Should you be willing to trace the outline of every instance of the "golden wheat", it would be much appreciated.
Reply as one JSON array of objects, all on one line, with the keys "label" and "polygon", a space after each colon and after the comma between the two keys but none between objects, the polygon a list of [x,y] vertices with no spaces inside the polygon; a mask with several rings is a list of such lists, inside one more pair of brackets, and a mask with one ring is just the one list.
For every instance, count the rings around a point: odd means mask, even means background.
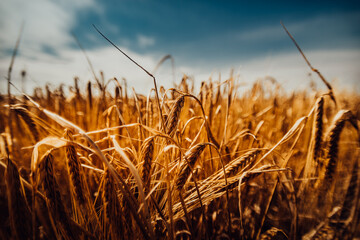
[{"label": "golden wheat", "polygon": [[[10,107],[6,96],[1,95],[0,142],[1,171],[0,178],[0,208],[5,210],[1,219],[0,238],[9,239],[45,238],[52,239],[219,239],[302,239],[355,238],[360,236],[359,165],[359,130],[358,126],[360,98],[358,94],[351,95],[339,92],[336,96],[337,107],[348,109],[338,111],[324,93],[294,92],[290,95],[278,91],[279,84],[272,79],[259,80],[248,91],[241,90],[234,75],[223,81],[204,81],[197,93],[192,79],[185,75],[175,89],[160,88],[159,97],[151,97],[153,89],[147,97],[133,91],[133,96],[128,93],[126,80],[108,79],[117,86],[110,90],[102,73],[99,78],[95,77],[96,85],[89,81],[85,89],[81,89],[79,79],[74,79],[73,96],[66,97],[61,85],[53,91],[50,85],[43,89],[36,89],[34,95],[23,98],[12,97]],[[14,116],[9,118],[9,108]]]}]

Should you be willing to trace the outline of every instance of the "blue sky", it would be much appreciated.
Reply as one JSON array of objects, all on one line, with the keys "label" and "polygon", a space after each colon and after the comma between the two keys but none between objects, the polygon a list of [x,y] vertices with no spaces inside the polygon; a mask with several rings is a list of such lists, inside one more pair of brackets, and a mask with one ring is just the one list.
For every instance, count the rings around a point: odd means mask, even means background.
[{"label": "blue sky", "polygon": [[[224,81],[233,68],[240,81],[250,84],[256,79],[269,75],[275,77],[283,86],[293,89],[300,87],[307,88],[310,82],[309,70],[293,44],[280,25],[281,20],[296,39],[313,65],[319,69],[335,86],[345,86],[359,91],[358,82],[360,75],[360,1],[159,1],[149,1],[141,0],[127,1],[71,0],[55,1],[36,0],[32,1],[18,0],[3,0],[0,4],[0,92],[5,93],[5,78],[12,50],[22,21],[26,22],[19,54],[14,67],[14,83],[19,83],[19,72],[25,68],[29,74],[26,89],[50,83],[54,89],[61,82],[71,85],[73,76],[79,76],[83,85],[91,78],[91,73],[83,55],[77,46],[71,34],[75,34],[85,48],[96,70],[104,70],[106,77],[127,78],[130,86],[134,86],[137,91],[147,93],[152,86],[147,76],[122,56],[96,33],[92,26],[94,24],[119,46],[145,67],[152,70],[163,55],[170,54],[175,58],[177,80],[184,73],[194,77],[197,82],[207,79],[211,76],[217,79],[220,72]],[[157,74],[159,83],[167,88],[172,86],[170,63],[165,63]],[[320,89],[324,86],[313,76]]]}]

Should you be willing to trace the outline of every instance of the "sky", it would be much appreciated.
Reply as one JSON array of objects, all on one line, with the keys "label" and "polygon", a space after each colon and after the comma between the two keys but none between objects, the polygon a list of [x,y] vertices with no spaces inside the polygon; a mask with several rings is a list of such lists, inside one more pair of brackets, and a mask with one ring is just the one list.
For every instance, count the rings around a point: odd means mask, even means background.
[{"label": "sky", "polygon": [[[308,89],[312,80],[320,90],[325,86],[315,74],[309,75],[310,70],[280,24],[281,20],[295,38],[312,64],[316,68],[337,88],[343,88],[359,92],[360,62],[360,1],[354,1],[226,1],[210,1],[120,0],[116,1],[84,0],[71,1],[67,0],[0,0],[0,93],[6,93],[6,78],[12,54],[22,23],[25,23],[18,54],[15,60],[12,75],[12,81],[18,88],[22,87],[20,72],[26,70],[25,92],[32,93],[33,87],[42,87],[48,84],[52,90],[62,83],[66,86],[72,85],[75,76],[79,77],[80,85],[83,89],[89,80],[94,81],[88,62],[75,40],[74,34],[85,50],[97,74],[103,70],[106,80],[114,77],[127,79],[129,88],[134,87],[137,92],[147,94],[153,86],[151,78],[122,55],[96,32],[92,25],[93,23],[112,41],[151,73],[163,55],[171,54],[175,64],[175,82],[179,83],[183,74],[193,77],[197,85],[208,78],[226,80],[232,71],[242,85],[249,86],[256,80],[270,76],[274,78],[287,90]],[[159,84],[167,88],[172,87],[174,81],[170,60],[162,64],[155,75]]]}]

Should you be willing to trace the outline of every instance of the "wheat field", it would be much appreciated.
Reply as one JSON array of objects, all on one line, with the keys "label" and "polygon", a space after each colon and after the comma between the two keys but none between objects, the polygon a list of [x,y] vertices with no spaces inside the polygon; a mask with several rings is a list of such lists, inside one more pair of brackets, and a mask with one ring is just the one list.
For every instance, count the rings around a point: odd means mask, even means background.
[{"label": "wheat field", "polygon": [[341,93],[335,94],[336,104],[326,92],[312,90],[287,94],[273,78],[259,80],[247,91],[240,93],[236,77],[202,82],[200,90],[196,93],[193,79],[184,76],[179,84],[170,89],[160,88],[158,100],[153,88],[147,96],[128,92],[123,81],[110,79],[116,86],[114,91],[107,90],[106,80],[100,77],[93,83],[89,82],[86,89],[79,89],[77,78],[67,97],[61,84],[57,89],[34,89],[32,96],[1,96],[0,126],[1,134],[1,175],[0,184],[1,239],[351,239],[359,236],[359,139],[360,95]]},{"label": "wheat field", "polygon": [[[334,90],[321,74],[304,58],[309,66],[327,86],[328,91],[317,90],[313,85],[306,91],[288,91],[272,77],[260,78],[247,91],[233,74],[228,79],[209,79],[196,86],[194,79],[185,75],[172,89],[158,88],[154,76],[119,49],[122,53],[154,79],[154,86],[147,95],[137,94],[134,88],[130,93],[125,79],[106,79],[102,72],[89,81],[86,88],[79,88],[79,79],[75,78],[66,95],[63,83],[55,88],[35,88],[32,94],[10,94],[11,64],[8,77],[8,94],[0,95],[0,227],[0,239],[354,239],[360,237],[360,207],[359,144],[360,94]],[[302,54],[294,39],[288,33]]]}]

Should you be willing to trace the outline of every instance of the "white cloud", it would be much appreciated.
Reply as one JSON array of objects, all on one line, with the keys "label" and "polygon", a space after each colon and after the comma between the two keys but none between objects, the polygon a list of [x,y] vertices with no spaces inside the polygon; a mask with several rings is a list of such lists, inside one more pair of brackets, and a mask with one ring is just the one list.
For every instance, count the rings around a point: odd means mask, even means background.
[{"label": "white cloud", "polygon": [[[20,48],[21,54],[16,58],[13,73],[13,83],[20,87],[20,70],[26,69],[30,77],[27,83],[27,92],[31,93],[31,89],[36,86],[43,86],[47,83],[51,83],[54,87],[62,83],[72,86],[74,75],[79,77],[84,88],[87,81],[93,78],[83,53],[79,50],[70,48],[68,43],[73,42],[70,31],[76,22],[76,14],[87,9],[102,9],[92,0],[74,1],[67,0],[61,2],[38,0],[29,1],[11,0],[2,0],[0,4],[0,29],[4,34],[0,34],[0,50],[4,51],[13,48],[15,43],[22,20],[25,20],[25,28]],[[255,79],[268,75],[275,77],[285,88],[294,89],[301,87],[306,88],[310,81],[308,75],[310,71],[299,54],[295,52],[256,58],[250,61],[236,62],[232,64],[236,72],[240,74],[242,81],[251,84]],[[360,50],[333,50],[306,52],[305,53],[313,65],[318,68],[329,81],[338,79],[335,86],[352,88],[354,85],[356,91],[360,92],[357,82],[360,76]],[[107,79],[114,77],[127,79],[129,87],[134,86],[136,91],[146,95],[153,86],[152,79],[115,49],[110,46],[89,50],[87,52],[97,72],[103,70]],[[228,76],[231,66],[220,65],[215,68],[212,66],[189,63],[178,64],[174,55],[177,73],[175,81],[179,82],[183,73],[194,76],[198,84],[203,80],[207,80],[215,70],[222,73],[223,81]],[[120,46],[126,53],[148,70],[153,70],[161,56],[139,54],[124,47]],[[172,87],[173,80],[171,64],[163,63],[156,76],[159,84],[167,88]],[[0,93],[6,92],[6,82],[5,78],[10,61],[10,57],[2,53],[0,60]],[[139,35],[137,40],[140,47],[146,47],[155,44],[155,38],[148,36]],[[47,54],[41,50],[44,46],[55,49],[58,55]],[[253,38],[260,38],[263,30],[251,33],[248,37]],[[319,79],[313,74],[319,86],[323,86]],[[266,34],[272,31],[264,29]],[[217,80],[217,73],[212,76]],[[300,23],[298,29],[302,28]]]},{"label": "white cloud", "polygon": [[[211,75],[214,80],[218,80],[218,73],[221,73],[223,81],[227,79],[233,67],[235,75],[240,76],[240,83],[245,88],[249,87],[258,79],[268,76],[274,77],[282,86],[286,90],[293,91],[291,90],[309,89],[311,79],[314,80],[319,90],[326,90],[325,86],[316,74],[311,72],[301,55],[296,51],[291,53],[275,54],[267,56],[261,56],[247,61],[235,62],[231,66],[221,65],[215,67],[203,65],[199,66],[190,65],[186,66],[179,66],[177,69],[195,77],[199,86],[200,81],[207,80]],[[326,79],[332,84],[335,89],[345,89],[360,93],[360,87],[358,83],[360,76],[360,50],[339,49],[335,50],[321,50],[306,52],[305,53],[312,65],[319,70]],[[311,78],[308,74],[311,73]]]},{"label": "white cloud", "polygon": [[22,45],[25,47],[21,50],[27,49],[27,53],[32,55],[41,50],[42,46],[48,46],[57,49],[63,47],[73,40],[69,33],[71,28],[75,25],[76,17],[76,13],[81,10],[82,11],[95,6],[95,2],[92,0],[70,1],[71,0],[61,1],[33,0],[32,1],[20,0],[2,0],[0,4],[1,13],[0,17],[1,27],[1,31],[7,34],[0,34],[1,49],[12,49],[14,46],[19,33],[19,30],[22,22],[24,22],[25,26],[23,34]]},{"label": "white cloud", "polygon": [[[13,80],[14,84],[20,84],[20,71],[25,68],[32,80],[27,82],[27,92],[37,85],[43,86],[44,84],[49,83],[53,86],[57,86],[61,83],[72,86],[75,75],[79,77],[84,87],[88,80],[93,79],[90,69],[84,56],[80,50],[66,49],[62,49],[59,56],[52,56],[48,55],[47,58],[37,58],[31,60],[20,55],[16,60],[13,71]],[[137,90],[145,92],[152,87],[152,79],[136,66],[117,51],[117,50],[110,46],[94,50],[87,52],[98,76],[100,70],[104,71],[106,80],[116,76],[119,80],[123,77],[127,79],[129,87],[135,86]],[[122,49],[134,59],[135,59],[145,67],[151,69],[157,62],[150,57],[142,56],[127,49]],[[4,77],[11,57],[0,59],[0,73]],[[5,81],[2,81],[1,88],[1,92],[5,93]],[[139,86],[144,87],[139,89]]]},{"label": "white cloud", "polygon": [[155,43],[155,39],[152,37],[139,34],[137,37],[138,44],[141,48],[145,48],[151,46],[153,46]]},{"label": "white cloud", "polygon": [[[78,76],[84,89],[88,79],[94,81],[90,69],[82,52],[78,50],[63,49],[58,57],[48,55],[47,58],[40,57],[32,60],[22,56],[17,59],[13,71],[13,82],[20,87],[20,71],[25,68],[32,80],[28,80],[27,85],[28,93],[35,86],[42,86],[46,83],[51,83],[54,87],[62,83],[72,86],[74,76]],[[297,89],[309,89],[310,79],[308,75],[311,72],[298,52],[256,58],[250,61],[233,63],[235,74],[240,74],[240,81],[249,87],[256,79],[267,76],[272,76],[286,89],[292,90]],[[330,50],[326,51],[315,51],[306,53],[308,58],[315,67],[334,85],[335,89],[341,89],[345,88],[359,92],[358,80],[360,76],[360,51],[340,50]],[[147,94],[153,86],[152,79],[136,66],[112,47],[108,46],[87,52],[98,74],[100,70],[104,71],[106,80],[116,76],[119,80],[123,77],[127,79],[129,88],[134,87],[137,92]],[[176,82],[178,83],[184,73],[195,78],[197,85],[211,76],[216,80],[220,71],[223,81],[229,76],[231,66],[221,66],[214,68],[210,66],[190,65],[176,65]],[[173,86],[173,78],[171,64],[164,63],[156,74],[158,84],[168,88]],[[139,54],[124,48],[125,52],[144,67],[151,71],[159,59],[154,56]],[[2,58],[0,62],[0,73],[4,77],[11,58]],[[315,73],[311,75],[320,89],[325,89],[324,85]],[[5,92],[6,84],[4,80],[1,85],[1,93]]]},{"label": "white cloud", "polygon": [[[76,15],[80,12],[91,10],[103,15],[102,6],[94,0],[84,0],[78,1],[66,0],[58,1],[36,0],[31,1],[19,0],[5,0],[0,2],[0,31],[4,33],[0,35],[0,92],[4,93],[6,89],[6,79],[7,71],[11,58],[5,52],[13,49],[18,36],[21,23],[25,21],[25,26],[18,55],[15,60],[12,79],[15,84],[20,85],[20,71],[26,68],[29,78],[27,82],[27,92],[31,92],[32,87],[43,86],[48,82],[55,87],[61,83],[72,85],[74,76],[79,76],[80,80],[84,83],[93,78],[84,55],[80,50],[70,48],[70,43],[75,43],[70,33],[76,22]],[[145,92],[152,87],[152,80],[140,69],[123,56],[115,49],[110,46],[87,51],[97,73],[102,70],[108,79],[115,76],[119,78],[126,77],[129,82],[128,86],[143,86],[138,91]],[[155,57],[140,55],[127,49],[123,45],[121,48],[145,67],[151,69],[156,65],[157,61]],[[149,36],[139,35],[137,40],[140,47],[147,47],[155,44],[155,39]],[[107,30],[113,32],[118,30],[110,24],[106,24]],[[44,53],[44,48],[55,52],[55,54]]]},{"label": "white cloud", "polygon": [[[311,71],[300,54],[297,52],[294,53],[282,54],[271,56],[264,58],[255,59],[250,62],[244,63],[242,64],[240,73],[243,77],[244,80],[250,79],[254,79],[268,75],[273,77],[283,84],[284,88],[293,90],[301,88],[306,89],[310,84],[310,79],[308,75]],[[318,50],[305,53],[311,64],[321,72],[327,80],[333,84],[335,88],[354,90],[360,93],[360,89],[358,85],[358,80],[360,76],[360,69],[357,67],[360,66],[360,50]],[[320,88],[325,88],[324,85],[315,73],[312,73],[312,77]]]}]

